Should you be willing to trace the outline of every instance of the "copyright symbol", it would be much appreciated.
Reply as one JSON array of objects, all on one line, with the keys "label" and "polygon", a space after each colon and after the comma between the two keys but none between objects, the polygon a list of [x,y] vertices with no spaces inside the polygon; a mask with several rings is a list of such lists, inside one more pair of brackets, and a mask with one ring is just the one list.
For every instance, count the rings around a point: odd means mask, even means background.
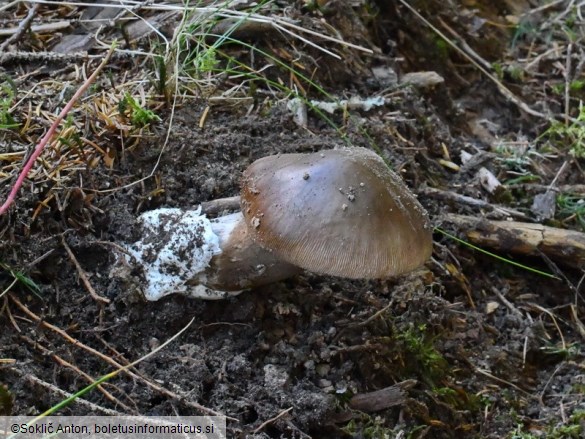
[{"label": "copyright symbol", "polygon": [[13,433],[17,433],[21,430],[20,429],[18,424],[12,424],[11,427],[11,432]]}]

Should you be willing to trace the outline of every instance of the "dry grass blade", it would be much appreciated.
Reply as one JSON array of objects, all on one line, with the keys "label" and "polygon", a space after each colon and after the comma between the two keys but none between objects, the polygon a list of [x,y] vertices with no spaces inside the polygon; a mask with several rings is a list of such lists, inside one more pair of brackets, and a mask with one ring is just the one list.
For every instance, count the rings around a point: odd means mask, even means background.
[{"label": "dry grass blade", "polygon": [[330,51],[293,32],[293,31],[302,32],[327,41],[367,53],[373,53],[373,50],[328,35],[298,26],[290,20],[278,17],[266,16],[257,13],[253,13],[231,9],[227,6],[229,1],[224,6],[212,7],[188,7],[180,5],[162,4],[150,4],[141,2],[121,1],[118,3],[96,3],[64,1],[36,0],[31,0],[31,3],[36,3],[54,5],[62,5],[84,7],[92,7],[125,9],[132,13],[137,9],[166,11],[193,12],[206,15],[217,18],[246,20],[253,21],[260,23],[269,23],[276,29],[278,29],[326,53],[331,56],[338,58],[338,56]]},{"label": "dry grass blade", "polygon": [[141,375],[129,369],[129,365],[123,365],[106,355],[88,346],[71,336],[65,331],[43,320],[29,309],[17,299],[14,295],[10,295],[10,298],[15,305],[30,318],[44,327],[56,333],[73,345],[78,347],[103,360],[115,368],[122,370],[133,378],[142,382],[158,392],[183,403],[193,408],[202,412],[217,416],[226,416],[221,413],[203,406],[190,400],[185,396],[181,396],[147,379]]},{"label": "dry grass blade", "polygon": [[[23,374],[17,369],[12,369],[12,371],[19,375],[23,379],[41,387],[46,391],[53,392],[61,398],[70,398],[72,394],[61,389],[52,384],[46,382],[31,374]],[[106,408],[81,398],[77,398],[76,403],[86,407],[94,413],[103,415],[104,416],[121,416],[125,414],[115,410]]]},{"label": "dry grass blade", "polygon": [[0,215],[5,213],[14,201],[19,190],[30,171],[33,165],[53,136],[57,128],[76,102],[90,86],[94,81],[108,62],[115,49],[115,43],[114,43],[103,60],[93,73],[76,92],[55,119],[47,132],[40,141],[24,166],[20,174],[10,192],[6,201],[0,207]]},{"label": "dry grass blade", "polygon": [[498,377],[485,370],[478,368],[476,368],[476,372],[477,372],[493,380],[511,387],[515,389],[525,395],[531,398],[538,399],[538,397],[530,393],[513,383]]},{"label": "dry grass blade", "polygon": [[531,108],[519,98],[491,73],[484,68],[480,63],[469,54],[454,43],[436,27],[411,6],[406,0],[399,0],[401,4],[408,8],[416,17],[443,39],[446,43],[463,56],[495,84],[503,95],[525,112],[533,116],[552,122],[555,118],[551,115],[546,115]]},{"label": "dry grass blade", "polygon": [[65,249],[76,269],[81,280],[88,291],[91,297],[95,300],[99,302],[107,304],[111,302],[109,299],[99,295],[92,286],[85,272],[80,265],[71,249],[66,242],[64,236],[62,239],[62,245]]},{"label": "dry grass blade", "polygon": [[287,414],[292,411],[293,407],[289,407],[289,408],[282,411],[276,416],[264,422],[252,432],[255,434],[258,433],[262,430],[268,425],[274,422]]},{"label": "dry grass blade", "polygon": [[[52,358],[55,362],[64,367],[70,369],[85,379],[89,383],[93,383],[95,380],[76,366],[60,357],[43,346],[37,341],[33,340],[29,337],[21,334],[21,339],[38,350],[43,354]],[[124,408],[127,413],[136,413],[134,409],[125,404],[105,389],[103,385],[97,385],[98,390],[102,392],[107,399],[111,401],[116,406]]]}]

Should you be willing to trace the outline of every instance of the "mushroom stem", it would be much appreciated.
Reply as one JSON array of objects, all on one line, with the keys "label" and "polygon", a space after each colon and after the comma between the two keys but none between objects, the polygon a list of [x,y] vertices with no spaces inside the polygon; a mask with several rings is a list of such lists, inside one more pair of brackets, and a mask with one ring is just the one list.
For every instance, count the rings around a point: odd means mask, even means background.
[{"label": "mushroom stem", "polygon": [[204,202],[201,203],[201,209],[203,214],[210,215],[217,215],[226,211],[238,211],[240,208],[241,196],[234,196],[232,197],[221,198]]},{"label": "mushroom stem", "polygon": [[272,252],[261,247],[254,242],[241,212],[211,220],[212,229],[219,238],[222,252],[211,259],[209,269],[205,271],[206,281],[199,282],[212,288],[239,292],[244,289],[248,289],[275,282],[292,276],[301,272],[300,268],[277,258]]},{"label": "mushroom stem", "polygon": [[209,220],[201,211],[201,207],[195,210],[167,209],[148,211],[138,217],[143,231],[141,240],[129,246],[128,250],[144,273],[143,293],[147,300],[155,301],[174,292],[197,298],[210,299],[220,299],[239,294],[244,290],[284,279],[298,273],[300,269],[290,264],[277,259],[268,251],[261,248],[252,241],[241,213],[236,213]]}]

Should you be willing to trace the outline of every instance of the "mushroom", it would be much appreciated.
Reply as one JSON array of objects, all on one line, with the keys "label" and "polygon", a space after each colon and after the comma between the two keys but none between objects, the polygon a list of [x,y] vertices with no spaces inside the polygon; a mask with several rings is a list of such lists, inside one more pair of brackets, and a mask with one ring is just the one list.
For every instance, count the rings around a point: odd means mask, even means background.
[{"label": "mushroom", "polygon": [[386,278],[410,271],[422,265],[431,255],[432,245],[431,229],[427,213],[401,180],[377,154],[364,148],[345,148],[313,154],[289,154],[265,157],[253,163],[244,173],[242,188],[242,212],[255,242],[265,249],[270,249],[276,257],[299,267],[319,273],[350,278]]},{"label": "mushroom", "polygon": [[349,278],[387,278],[411,271],[422,265],[432,254],[432,232],[427,213],[401,180],[376,153],[363,148],[342,148],[307,154],[282,154],[259,159],[244,171],[241,190],[241,212],[210,220],[198,210],[161,209],[141,215],[144,238],[129,247],[129,251],[145,270],[146,284],[143,289],[146,299],[157,300],[168,293],[177,292],[196,297],[215,299],[237,294],[244,290],[288,278],[304,269],[318,273]]}]

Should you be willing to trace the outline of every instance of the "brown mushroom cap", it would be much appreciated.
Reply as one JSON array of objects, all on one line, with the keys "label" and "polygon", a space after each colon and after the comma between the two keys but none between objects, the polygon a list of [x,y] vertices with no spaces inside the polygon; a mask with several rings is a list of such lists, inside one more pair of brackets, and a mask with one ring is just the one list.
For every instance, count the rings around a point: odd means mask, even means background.
[{"label": "brown mushroom cap", "polygon": [[427,213],[397,175],[391,171],[381,158],[372,151],[362,148],[345,148],[308,154],[284,154],[262,158],[253,163],[244,173],[242,184],[242,210],[253,238],[261,247],[272,250],[275,255],[290,263],[314,272],[352,278],[384,278],[410,271],[420,266],[430,257],[432,249],[432,233]]}]

